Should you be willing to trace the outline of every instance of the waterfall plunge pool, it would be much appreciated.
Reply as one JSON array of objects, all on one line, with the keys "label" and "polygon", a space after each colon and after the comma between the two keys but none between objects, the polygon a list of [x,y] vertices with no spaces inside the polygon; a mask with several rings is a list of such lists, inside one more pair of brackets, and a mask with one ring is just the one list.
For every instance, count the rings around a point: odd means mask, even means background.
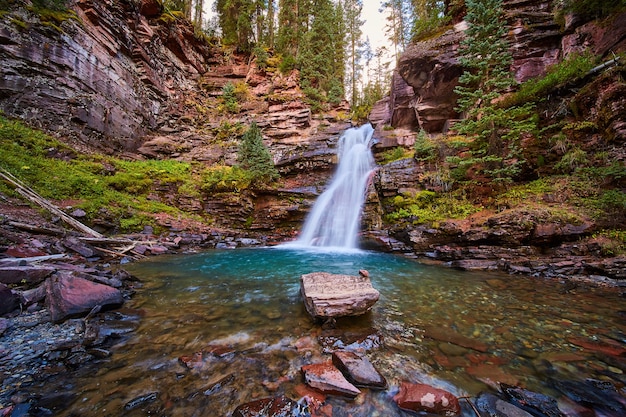
[{"label": "waterfall plunge pool", "polygon": [[[355,401],[329,396],[334,416],[411,416],[397,407],[392,399],[401,381],[422,382],[447,390],[458,396],[474,396],[483,391],[493,391],[496,381],[515,384],[562,399],[563,395],[554,386],[554,381],[581,381],[588,377],[624,386],[625,359],[588,348],[595,343],[625,344],[624,300],[615,290],[583,286],[573,288],[557,281],[488,273],[465,272],[425,265],[410,259],[387,254],[361,251],[337,253],[286,248],[254,248],[158,257],[126,266],[144,285],[127,305],[141,316],[137,328],[112,348],[112,355],[91,368],[44,388],[52,390],[70,387],[77,392],[74,401],[58,414],[65,416],[230,416],[238,405],[260,398],[283,394],[299,400],[303,381],[300,369],[303,365],[325,361],[330,357],[323,349],[355,343],[367,349],[366,355],[386,378],[390,387],[384,391],[365,390]],[[355,274],[365,268],[382,296],[371,312],[361,317],[338,319],[336,330],[324,330],[307,315],[299,291],[299,275],[315,271]],[[203,350],[217,352],[196,360],[192,370],[182,365],[178,359]],[[142,407],[128,407],[129,401],[139,398],[150,398]],[[462,400],[464,417],[476,415]]]}]

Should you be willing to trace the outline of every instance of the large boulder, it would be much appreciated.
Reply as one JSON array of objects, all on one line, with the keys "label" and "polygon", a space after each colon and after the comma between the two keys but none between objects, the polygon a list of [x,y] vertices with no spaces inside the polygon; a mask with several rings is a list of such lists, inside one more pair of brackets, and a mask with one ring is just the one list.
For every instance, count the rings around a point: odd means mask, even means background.
[{"label": "large boulder", "polygon": [[357,276],[334,274],[323,272],[315,272],[301,276],[301,291],[307,311],[312,317],[325,319],[339,317],[361,315],[369,311],[379,298],[379,292],[372,285],[368,275],[364,273]]},{"label": "large boulder", "polygon": [[71,317],[76,316],[85,315],[95,308],[109,308],[119,306],[124,302],[122,294],[119,290],[109,286],[93,282],[86,279],[75,276],[72,272],[64,271],[60,271],[46,281],[46,304],[51,316],[52,321],[59,322]]}]

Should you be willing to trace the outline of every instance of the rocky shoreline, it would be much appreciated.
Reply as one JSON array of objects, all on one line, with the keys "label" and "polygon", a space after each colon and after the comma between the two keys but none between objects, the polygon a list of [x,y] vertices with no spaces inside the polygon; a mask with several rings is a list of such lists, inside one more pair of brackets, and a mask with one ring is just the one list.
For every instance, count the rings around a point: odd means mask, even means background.
[{"label": "rocky shoreline", "polygon": [[[84,364],[108,357],[111,346],[137,328],[140,318],[139,313],[123,308],[124,301],[129,299],[142,284],[123,270],[123,265],[136,259],[168,253],[180,253],[219,248],[270,245],[284,237],[266,235],[250,237],[233,231],[208,230],[173,230],[166,236],[154,236],[149,227],[142,233],[101,240],[89,240],[53,221],[49,220],[36,210],[17,201],[5,201],[0,219],[1,256],[0,261],[0,372],[2,379],[0,390],[0,417],[19,411],[27,413],[32,406],[52,410],[63,398],[30,398],[23,388],[40,383],[50,376],[79,369]],[[433,263],[461,269],[506,271],[512,274],[532,275],[570,281],[573,288],[585,285],[609,285],[622,292],[626,282],[622,278],[626,265],[624,258],[601,258],[590,253],[576,256],[572,251],[546,255],[541,259],[528,248],[521,247],[517,249],[489,246],[432,245],[428,251],[422,251],[394,237],[392,232],[366,236],[372,248],[399,253]],[[581,250],[581,243],[560,245]]]}]

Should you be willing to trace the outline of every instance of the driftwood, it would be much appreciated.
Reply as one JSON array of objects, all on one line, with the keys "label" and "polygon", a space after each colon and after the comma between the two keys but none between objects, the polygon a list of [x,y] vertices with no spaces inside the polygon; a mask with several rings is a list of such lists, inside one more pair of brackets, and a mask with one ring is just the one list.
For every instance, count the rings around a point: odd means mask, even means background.
[{"label": "driftwood", "polygon": [[65,235],[66,232],[64,230],[58,229],[49,228],[41,226],[34,225],[18,222],[11,221],[8,224],[13,227],[35,233],[48,234],[48,235],[61,236]]},{"label": "driftwood", "polygon": [[53,260],[68,258],[69,256],[66,254],[53,254],[51,255],[47,255],[30,257],[14,258],[4,258],[0,259],[0,263],[21,262],[32,263]]},{"label": "driftwood", "polygon": [[65,222],[76,229],[90,236],[102,239],[103,235],[81,223],[67,214],[42,197],[15,177],[10,173],[4,169],[0,169],[0,176],[15,187],[18,193],[32,202],[37,204],[58,216]]}]

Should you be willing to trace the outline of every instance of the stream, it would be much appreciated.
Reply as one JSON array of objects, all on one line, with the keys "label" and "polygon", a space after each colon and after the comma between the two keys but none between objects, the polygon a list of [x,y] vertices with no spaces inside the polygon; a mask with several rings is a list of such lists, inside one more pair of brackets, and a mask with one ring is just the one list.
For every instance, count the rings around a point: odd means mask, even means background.
[{"label": "stream", "polygon": [[[563,282],[494,273],[465,272],[421,264],[413,260],[388,254],[354,250],[342,253],[288,248],[254,248],[157,257],[125,266],[143,284],[121,314],[139,316],[138,327],[112,347],[112,354],[93,368],[85,367],[58,386],[76,391],[75,399],[59,416],[230,416],[238,405],[260,398],[284,395],[297,400],[301,397],[303,382],[300,367],[329,359],[328,351],[338,347],[361,348],[390,384],[386,391],[365,390],[353,402],[340,397],[328,397],[334,416],[410,416],[391,400],[401,381],[426,383],[462,396],[474,397],[482,391],[496,391],[500,381],[557,397],[562,410],[572,406],[555,387],[555,381],[581,381],[587,378],[611,382],[619,388],[625,384],[626,359],[593,348],[594,344],[626,347],[625,301],[615,289],[570,285]],[[373,286],[382,294],[372,311],[361,317],[339,319],[335,330],[325,330],[306,313],[299,291],[299,276],[316,270],[356,275],[360,269],[368,269]],[[464,416],[476,416],[466,401],[462,402]],[[187,356],[187,366],[178,359]]]}]

